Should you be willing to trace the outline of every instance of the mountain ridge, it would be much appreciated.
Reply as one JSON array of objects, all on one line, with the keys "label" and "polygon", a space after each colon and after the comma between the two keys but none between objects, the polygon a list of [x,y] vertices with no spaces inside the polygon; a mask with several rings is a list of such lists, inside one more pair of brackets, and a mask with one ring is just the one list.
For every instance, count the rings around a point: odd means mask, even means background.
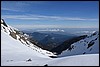
[{"label": "mountain ridge", "polygon": [[29,37],[28,35],[20,31],[19,30],[12,27],[5,23],[5,22],[2,18],[1,21],[1,30],[7,34],[9,35],[16,40],[20,41],[22,44],[27,46],[31,48],[32,49],[36,50],[36,51],[49,56],[57,56],[52,53],[52,52],[45,50],[42,49],[36,45],[35,46],[36,42],[34,41],[32,42],[34,43],[30,42]]}]

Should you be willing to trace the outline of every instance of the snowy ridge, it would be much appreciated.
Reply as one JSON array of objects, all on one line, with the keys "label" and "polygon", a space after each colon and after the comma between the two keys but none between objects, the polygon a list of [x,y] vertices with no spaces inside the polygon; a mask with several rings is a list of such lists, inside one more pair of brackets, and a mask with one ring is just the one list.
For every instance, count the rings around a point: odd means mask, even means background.
[{"label": "snowy ridge", "polygon": [[53,53],[46,50],[44,50],[40,48],[34,44],[29,41],[28,38],[29,36],[26,34],[25,34],[17,29],[14,28],[8,25],[7,26],[3,19],[2,18],[1,23],[1,28],[2,32],[4,32],[8,35],[9,35],[15,39],[19,41],[23,44],[38,52],[45,55],[50,56],[57,56],[53,54]]},{"label": "snowy ridge", "polygon": [[90,35],[88,35],[85,39],[81,39],[81,40],[72,44],[71,45],[68,49],[64,51],[59,55],[60,57],[63,56],[67,56],[76,55],[89,54],[98,54],[99,52],[99,33],[100,32],[96,31],[94,32]]}]

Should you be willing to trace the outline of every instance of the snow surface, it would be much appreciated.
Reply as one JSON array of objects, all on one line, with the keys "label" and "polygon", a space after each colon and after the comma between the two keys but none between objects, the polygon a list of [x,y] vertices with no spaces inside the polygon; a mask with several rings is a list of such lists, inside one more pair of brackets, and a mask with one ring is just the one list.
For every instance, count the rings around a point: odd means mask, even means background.
[{"label": "snow surface", "polygon": [[[28,47],[24,45],[20,42],[19,41],[14,39],[7,34],[1,31],[1,41],[2,39],[1,44],[1,63],[2,67],[4,65],[15,65],[13,64],[18,65],[19,65],[19,62],[26,63],[27,63],[26,60],[31,58],[34,62],[35,63],[32,65],[37,65],[36,63],[40,63],[38,65],[40,64],[40,65],[43,64],[39,62],[42,62],[39,60],[44,59],[48,59],[48,60],[51,58],[45,55],[42,55],[42,54],[35,51]],[[47,61],[45,60],[46,61],[42,63],[44,63]],[[23,63],[22,65],[24,65]]]},{"label": "snow surface", "polygon": [[66,57],[54,59],[48,63],[48,66],[99,66],[99,54],[89,54],[85,55],[79,55]]}]

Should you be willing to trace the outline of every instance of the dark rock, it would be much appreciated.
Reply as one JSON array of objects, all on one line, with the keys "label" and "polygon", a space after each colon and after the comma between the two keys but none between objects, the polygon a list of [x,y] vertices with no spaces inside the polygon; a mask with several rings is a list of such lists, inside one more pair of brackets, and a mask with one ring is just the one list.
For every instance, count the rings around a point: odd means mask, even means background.
[{"label": "dark rock", "polygon": [[17,39],[16,33],[12,32],[10,32],[10,36],[11,36],[15,39]]},{"label": "dark rock", "polygon": [[82,53],[85,54],[86,54],[86,52]]},{"label": "dark rock", "polygon": [[32,61],[32,59],[27,59],[29,60],[25,60],[28,61]]},{"label": "dark rock", "polygon": [[49,66],[47,64],[43,66]]},{"label": "dark rock", "polygon": [[87,49],[93,45],[94,45],[94,41],[93,40],[89,42]]},{"label": "dark rock", "polygon": [[8,27],[4,20],[4,19],[1,20],[4,22],[1,22],[4,26]]},{"label": "dark rock", "polygon": [[57,56],[48,56],[52,58],[57,58]]}]

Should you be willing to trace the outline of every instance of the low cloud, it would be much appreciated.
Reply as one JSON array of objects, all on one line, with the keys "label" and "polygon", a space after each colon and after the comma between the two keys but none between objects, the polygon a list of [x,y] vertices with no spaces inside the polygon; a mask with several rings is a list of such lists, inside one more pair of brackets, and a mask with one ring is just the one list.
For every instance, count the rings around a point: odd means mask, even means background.
[{"label": "low cloud", "polygon": [[25,28],[29,29],[36,28],[62,28],[64,26],[58,25],[13,25],[14,27],[21,28]]},{"label": "low cloud", "polygon": [[75,26],[63,25],[12,25],[13,27],[21,29],[29,29],[42,28],[96,28],[98,27],[92,26]]}]

